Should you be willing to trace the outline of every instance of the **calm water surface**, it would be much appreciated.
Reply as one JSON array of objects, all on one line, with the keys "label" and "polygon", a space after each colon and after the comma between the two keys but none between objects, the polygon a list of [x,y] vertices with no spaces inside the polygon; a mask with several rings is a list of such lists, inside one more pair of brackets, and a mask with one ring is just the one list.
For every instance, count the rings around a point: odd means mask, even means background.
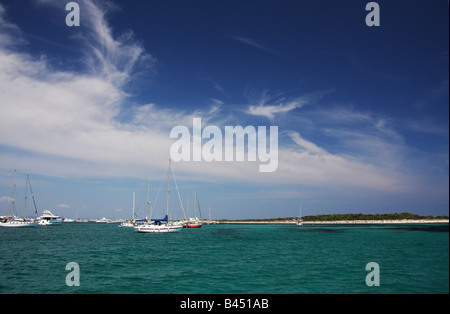
[{"label": "calm water surface", "polygon": [[[276,225],[205,225],[199,229],[185,229],[175,234],[138,234],[131,228],[119,228],[117,224],[79,223],[69,223],[59,226],[42,226],[26,229],[14,229],[0,228],[0,293],[139,293],[160,294],[237,293],[266,294],[327,293],[335,294],[350,293],[449,293],[449,240],[448,225],[318,225],[314,226]],[[70,262],[77,262],[80,268],[80,287],[70,287],[66,285],[66,265]],[[380,286],[367,287],[365,277],[370,273],[365,268],[368,262],[376,262],[380,268]]]}]

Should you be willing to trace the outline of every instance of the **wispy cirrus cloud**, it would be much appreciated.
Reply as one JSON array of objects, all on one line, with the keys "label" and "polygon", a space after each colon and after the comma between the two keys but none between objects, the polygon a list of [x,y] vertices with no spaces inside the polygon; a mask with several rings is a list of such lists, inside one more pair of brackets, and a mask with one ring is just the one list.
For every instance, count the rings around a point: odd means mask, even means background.
[{"label": "wispy cirrus cloud", "polygon": [[6,14],[6,10],[0,3],[0,46],[7,47],[13,45],[26,44],[27,42],[25,38],[23,37],[22,32],[18,26],[8,21]]},{"label": "wispy cirrus cloud", "polygon": [[306,105],[315,105],[325,96],[334,91],[334,89],[330,89],[328,90],[320,91],[299,95],[293,97],[281,92],[271,95],[268,90],[263,91],[260,95],[248,95],[249,101],[248,109],[243,112],[252,115],[259,116],[263,116],[271,120],[277,117],[276,116],[288,113],[305,106]]},{"label": "wispy cirrus cloud", "polygon": [[210,78],[206,77],[202,77],[198,76],[198,78],[206,81],[210,83],[216,91],[223,95],[225,95],[225,89],[216,81]]},{"label": "wispy cirrus cloud", "polygon": [[[170,143],[167,136],[159,130],[121,122],[118,118],[128,96],[124,86],[134,78],[137,65],[151,57],[133,37],[130,31],[115,38],[105,18],[105,10],[92,1],[84,0],[79,3],[88,9],[83,17],[84,28],[74,40],[80,42],[84,55],[82,59],[86,67],[84,72],[73,72],[57,69],[49,64],[45,55],[37,58],[27,54],[16,52],[13,48],[26,40],[12,35],[21,33],[18,27],[6,21],[4,8],[0,5],[1,11],[0,28],[10,30],[7,34],[9,39],[1,42],[0,49],[0,105],[3,113],[0,117],[0,144],[18,149],[17,153],[3,152],[2,156],[3,166],[15,168],[15,163],[21,161],[29,165],[35,165],[35,171],[52,175],[83,175],[86,171],[98,174],[100,169],[116,164],[127,164],[132,158],[135,165],[147,165],[149,156],[156,156],[149,143],[168,150]],[[40,4],[57,5],[58,1],[40,1]],[[10,132],[19,125],[20,132]],[[96,169],[101,164],[106,165]]]},{"label": "wispy cirrus cloud", "polygon": [[135,38],[132,30],[128,30],[117,37],[112,36],[112,31],[105,17],[109,7],[103,8],[90,0],[83,0],[82,5],[84,5],[88,16],[86,20],[89,31],[84,38],[85,44],[89,49],[86,53],[86,62],[94,73],[103,77],[118,86],[127,83],[130,78],[131,73],[135,74],[136,66],[145,66],[147,70],[157,60],[149,54]]},{"label": "wispy cirrus cloud", "polygon": [[[201,116],[204,123],[219,115],[223,102],[213,98],[208,108],[190,111],[168,108],[155,104],[130,104],[126,86],[138,72],[137,65],[150,57],[130,32],[114,37],[105,16],[106,12],[96,1],[84,0],[79,5],[90,8],[83,19],[84,30],[74,39],[80,43],[86,70],[73,72],[51,66],[46,56],[37,57],[27,54],[7,50],[4,46],[0,46],[0,109],[4,114],[0,115],[0,145],[8,148],[0,152],[1,167],[29,169],[36,173],[59,177],[145,177],[166,167],[172,141],[169,136],[170,128],[179,124],[191,126],[193,116]],[[185,173],[209,174],[208,178],[227,177],[241,177],[243,168],[249,171],[245,165],[227,164],[222,167],[202,167],[184,167]],[[41,4],[56,5],[58,1],[40,1]],[[10,132],[19,126],[18,132]]]},{"label": "wispy cirrus cloud", "polygon": [[246,37],[240,36],[226,35],[229,37],[235,40],[258,49],[267,53],[284,57],[284,55],[277,51],[259,43],[254,40],[254,39]]},{"label": "wispy cirrus cloud", "polygon": [[325,150],[319,147],[315,144],[302,138],[300,134],[297,132],[289,132],[289,137],[300,147],[305,151],[309,153],[311,153],[319,155],[324,155],[328,154]]},{"label": "wispy cirrus cloud", "polygon": [[257,102],[257,104],[251,104],[245,112],[250,115],[263,116],[269,119],[274,119],[277,114],[287,113],[295,109],[303,107],[304,105],[308,103],[308,99],[302,96],[295,98],[280,97],[276,98],[269,95],[267,91],[265,91]]}]

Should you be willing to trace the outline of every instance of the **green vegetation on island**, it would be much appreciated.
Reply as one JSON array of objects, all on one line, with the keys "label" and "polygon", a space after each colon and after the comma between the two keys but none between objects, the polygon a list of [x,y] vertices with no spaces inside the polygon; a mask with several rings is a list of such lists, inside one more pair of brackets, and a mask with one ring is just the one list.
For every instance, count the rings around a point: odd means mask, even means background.
[{"label": "green vegetation on island", "polygon": [[[449,219],[449,216],[424,216],[408,213],[375,214],[366,214],[358,213],[356,214],[338,214],[318,215],[314,215],[301,217],[303,221],[341,221],[348,220],[346,221],[355,220],[428,220]],[[297,220],[299,217],[287,217],[283,218],[276,218],[254,219],[248,219],[230,220],[224,219],[219,221],[226,222],[238,221],[243,222],[247,221],[258,222],[277,222],[293,220]]]},{"label": "green vegetation on island", "polygon": [[324,215],[308,216],[302,217],[304,221],[330,221],[353,220],[422,220],[445,219],[449,219],[449,216],[435,216],[437,217],[429,216],[424,216],[408,213],[403,213],[381,214],[336,214]]}]

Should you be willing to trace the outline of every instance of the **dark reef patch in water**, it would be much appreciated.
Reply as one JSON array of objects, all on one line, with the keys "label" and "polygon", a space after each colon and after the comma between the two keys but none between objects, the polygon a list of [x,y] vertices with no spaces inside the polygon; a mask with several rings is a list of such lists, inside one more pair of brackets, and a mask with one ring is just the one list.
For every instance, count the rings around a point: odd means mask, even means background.
[{"label": "dark reef patch in water", "polygon": [[395,226],[396,230],[397,229],[408,231],[417,231],[436,232],[449,232],[449,226],[448,224],[438,225],[428,224],[430,225],[407,225]]},{"label": "dark reef patch in water", "polygon": [[296,229],[289,230],[292,232],[302,232],[319,233],[344,233],[345,231],[341,229],[323,228],[305,229],[307,228],[300,228]]}]

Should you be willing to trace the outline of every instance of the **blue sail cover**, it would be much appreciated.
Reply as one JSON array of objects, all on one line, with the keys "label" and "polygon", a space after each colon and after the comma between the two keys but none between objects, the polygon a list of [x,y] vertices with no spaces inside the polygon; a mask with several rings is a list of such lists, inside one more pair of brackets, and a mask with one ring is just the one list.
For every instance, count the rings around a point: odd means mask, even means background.
[{"label": "blue sail cover", "polygon": [[160,219],[151,219],[151,221],[168,221],[168,216],[167,214],[164,218]]}]

